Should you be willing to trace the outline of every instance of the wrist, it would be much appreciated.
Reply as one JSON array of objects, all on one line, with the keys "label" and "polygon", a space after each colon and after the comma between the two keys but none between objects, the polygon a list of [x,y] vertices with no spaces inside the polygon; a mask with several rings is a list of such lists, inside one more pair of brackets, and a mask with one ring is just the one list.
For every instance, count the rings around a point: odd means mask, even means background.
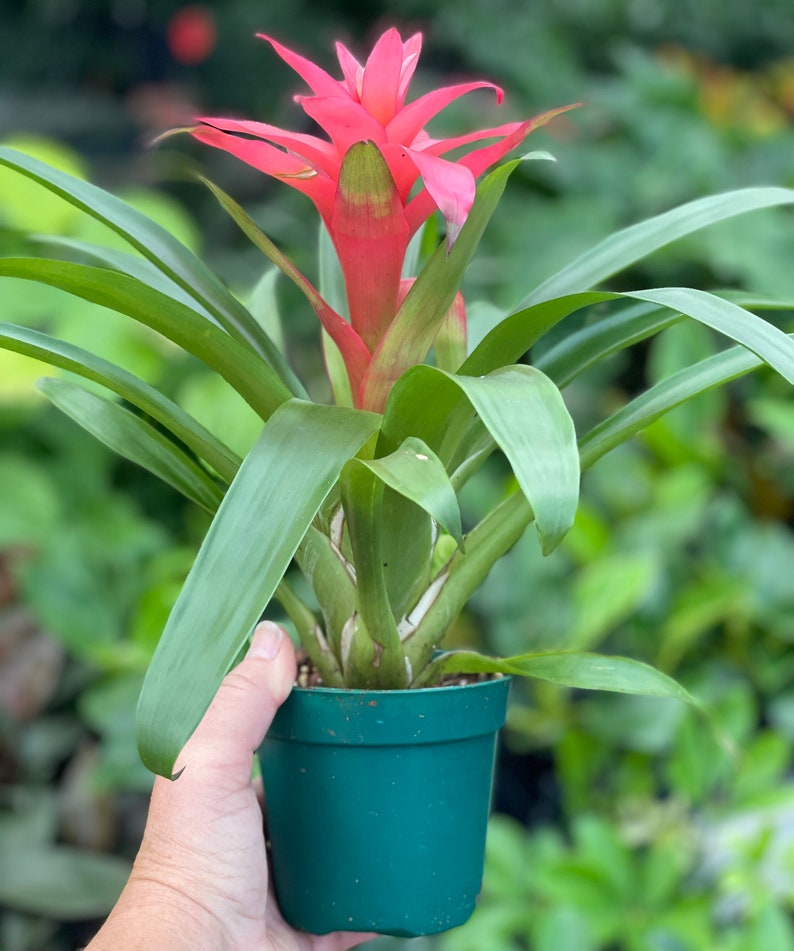
[{"label": "wrist", "polygon": [[188,889],[146,875],[135,870],[131,876],[110,916],[85,951],[159,951],[162,947],[173,951],[197,951],[201,949],[224,949],[229,947],[228,936],[218,918],[207,908],[191,897]]}]

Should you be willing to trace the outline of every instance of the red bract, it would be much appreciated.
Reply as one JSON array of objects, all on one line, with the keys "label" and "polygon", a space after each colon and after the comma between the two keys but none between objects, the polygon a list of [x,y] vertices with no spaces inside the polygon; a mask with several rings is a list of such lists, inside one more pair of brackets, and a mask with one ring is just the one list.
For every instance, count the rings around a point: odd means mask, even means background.
[{"label": "red bract", "polygon": [[[359,341],[353,347],[350,332],[318,310],[319,317],[343,354],[356,403],[360,403],[362,343],[367,353],[374,354],[397,310],[403,261],[410,238],[436,209],[446,221],[448,248],[453,244],[473,205],[476,178],[520,143],[531,132],[571,106],[556,109],[526,121],[509,123],[447,139],[433,139],[425,130],[425,125],[455,99],[475,89],[493,89],[500,104],[503,91],[491,83],[476,81],[436,89],[407,104],[405,100],[421,49],[421,33],[404,41],[394,27],[380,37],[363,67],[341,43],[336,47],[343,78],[339,81],[315,64],[264,35],[280,57],[298,73],[313,93],[294,97],[307,114],[330,138],[288,131],[261,122],[203,117],[192,133],[198,140],[231,153],[249,164],[305,193],[315,204],[333,240],[345,278],[351,325]],[[352,157],[351,147],[360,142],[373,142],[382,157],[382,167]],[[443,157],[449,152],[489,139],[497,141],[474,148],[454,161]],[[412,195],[420,178],[422,187]]]}]

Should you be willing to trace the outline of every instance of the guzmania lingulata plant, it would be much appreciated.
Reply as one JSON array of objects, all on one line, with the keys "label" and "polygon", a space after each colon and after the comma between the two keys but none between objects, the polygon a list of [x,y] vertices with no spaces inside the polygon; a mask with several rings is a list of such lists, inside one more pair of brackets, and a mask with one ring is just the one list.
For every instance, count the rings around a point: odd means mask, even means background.
[{"label": "guzmania lingulata plant", "polygon": [[[0,258],[0,275],[40,282],[119,311],[164,335],[222,376],[262,418],[261,436],[243,460],[163,393],[100,357],[32,329],[2,324],[0,344],[101,384],[121,399],[106,400],[65,377],[39,383],[52,402],[116,451],[143,466],[216,515],[166,626],[144,683],[138,711],[140,753],[148,767],[165,775],[273,596],[288,614],[325,685],[369,689],[427,687],[449,672],[506,672],[573,686],[692,698],[664,674],[634,660],[560,651],[496,659],[465,650],[437,654],[446,631],[494,564],[534,521],[544,553],[554,550],[571,526],[577,510],[580,471],[679,404],[766,364],[794,383],[794,341],[752,311],[780,304],[677,287],[617,293],[598,289],[606,279],[682,235],[745,212],[794,202],[794,191],[775,187],[747,188],[692,202],[612,235],[536,287],[470,349],[460,284],[519,158],[496,165],[531,133],[570,107],[446,139],[436,139],[424,128],[447,104],[476,89],[502,90],[484,81],[444,87],[406,101],[421,49],[421,34],[406,40],[393,28],[380,36],[364,66],[339,43],[340,79],[268,37],[263,37],[309,88],[295,100],[328,138],[235,119],[200,118],[189,131],[196,140],[229,153],[308,196],[322,220],[316,288],[228,195],[207,181],[219,202],[266,257],[301,289],[318,317],[334,405],[316,404],[255,318],[198,259],[158,225],[108,193],[9,148],[0,149],[0,162],[82,209],[126,239],[130,253],[63,241],[61,259]],[[687,317],[700,321],[737,343],[655,385],[579,438],[560,391],[587,368]],[[457,493],[490,455],[498,450],[508,459],[518,487],[464,535]],[[609,301],[598,319],[572,332],[534,361],[526,357],[541,338],[572,313]],[[423,225],[439,212],[446,234],[431,254],[419,257]],[[319,609],[311,608],[284,578],[293,561],[308,580]]]}]

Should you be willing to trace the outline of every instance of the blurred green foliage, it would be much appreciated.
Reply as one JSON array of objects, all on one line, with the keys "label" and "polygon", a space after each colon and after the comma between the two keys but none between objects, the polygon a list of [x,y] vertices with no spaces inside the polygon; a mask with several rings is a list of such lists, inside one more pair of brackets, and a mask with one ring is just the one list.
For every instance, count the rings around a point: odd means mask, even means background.
[{"label": "blurred green foliage", "polygon": [[[440,939],[414,941],[415,951],[557,951],[786,951],[793,948],[794,869],[792,755],[794,743],[794,409],[788,392],[772,376],[757,375],[668,416],[587,474],[576,527],[557,554],[544,560],[531,533],[499,564],[459,622],[454,636],[502,654],[558,645],[629,654],[670,671],[708,704],[720,732],[738,751],[733,762],[703,722],[673,703],[516,684],[506,740],[517,774],[503,783],[520,789],[500,800],[519,820],[493,820],[482,904],[469,925]],[[202,234],[206,254],[242,296],[256,292],[270,320],[277,295],[301,371],[316,369],[313,322],[287,289],[262,276],[263,266],[196,186],[185,181],[193,147],[181,139],[149,151],[141,143],[198,111],[232,112],[290,125],[292,76],[253,34],[264,29],[327,64],[331,39],[363,41],[387,18],[426,32],[425,85],[450,74],[486,76],[507,87],[506,120],[577,99],[585,106],[531,142],[559,159],[522,165],[468,278],[473,320],[513,304],[524,288],[615,228],[701,195],[748,183],[794,185],[794,21],[787,0],[708,2],[536,0],[517,9],[504,1],[371,4],[365,19],[356,5],[301,2],[263,10],[245,0],[207,3],[218,33],[211,54],[190,66],[175,60],[167,31],[177,0],[124,3],[2,0],[0,47],[0,139],[116,189],[195,248]],[[117,461],[37,399],[33,381],[48,369],[5,352],[0,362],[0,949],[70,949],[84,944],[115,898],[139,838],[150,779],[138,764],[133,739],[134,704],[143,671],[206,523],[173,493]],[[256,425],[237,400],[153,335],[106,312],[34,285],[5,283],[2,305],[12,319],[96,347],[148,380],[168,383],[170,395],[242,452],[256,436]],[[794,296],[794,229],[789,211],[740,218],[670,247],[622,278],[623,286],[742,286],[766,295]],[[597,379],[585,374],[567,393],[576,420],[587,425],[640,388],[675,371],[686,355],[711,353],[715,338],[697,325],[679,324],[640,350],[641,360],[617,356]],[[253,212],[269,234],[311,272],[315,227],[301,200],[219,155],[202,154],[201,165]],[[23,228],[114,246],[94,223],[4,172],[0,176],[0,248],[14,251]],[[472,482],[465,496],[470,520],[508,486],[496,465]],[[444,121],[458,130],[491,105],[484,95],[460,102]]]}]

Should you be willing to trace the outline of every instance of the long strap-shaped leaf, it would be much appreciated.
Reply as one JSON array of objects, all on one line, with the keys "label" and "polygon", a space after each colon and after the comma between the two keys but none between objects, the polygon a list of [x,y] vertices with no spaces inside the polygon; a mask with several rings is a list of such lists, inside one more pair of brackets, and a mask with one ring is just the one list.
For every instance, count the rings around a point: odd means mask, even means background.
[{"label": "long strap-shaped leaf", "polygon": [[368,460],[360,460],[360,464],[366,467],[387,486],[422,508],[461,545],[462,541],[461,515],[456,495],[443,464],[436,454],[420,439],[408,436],[397,450],[385,457]]},{"label": "long strap-shaped leaf", "polygon": [[[581,308],[606,301],[625,299],[647,302],[693,318],[722,333],[756,353],[790,382],[794,382],[794,345],[781,330],[757,315],[728,300],[707,292],[688,288],[671,287],[625,292],[590,292],[574,294],[533,305],[507,318],[491,331],[462,366],[458,373],[485,373],[497,366],[516,360],[559,321]],[[650,332],[661,329],[668,325],[663,321]]]},{"label": "long strap-shaped leaf", "polygon": [[60,409],[116,453],[145,468],[211,513],[215,511],[221,500],[223,493],[206,472],[167,438],[142,419],[117,404],[89,392],[77,384],[64,379],[44,378],[38,382],[39,389]]},{"label": "long strap-shaped leaf", "polygon": [[227,380],[263,419],[267,419],[276,408],[291,397],[290,390],[272,368],[241,343],[191,309],[129,276],[109,270],[59,261],[33,258],[0,258],[0,274],[30,280],[57,287],[74,295],[120,312],[152,328],[197,357]]},{"label": "long strap-shaped leaf", "polygon": [[73,372],[108,388],[164,426],[228,482],[232,480],[241,462],[240,458],[180,407],[151,386],[120,367],[78,347],[35,330],[8,324],[0,324],[0,347],[23,354]]},{"label": "long strap-shaped leaf", "polygon": [[[390,525],[389,514],[417,529],[411,517],[421,508],[462,544],[461,517],[456,495],[443,464],[428,446],[419,439],[410,436],[396,451],[384,457],[370,460],[356,459],[346,463],[341,479],[342,497],[356,568],[358,601],[362,625],[351,631],[351,641],[346,646],[345,668],[350,674],[349,682],[365,687],[377,687],[381,682],[391,685],[410,682],[412,672],[406,666],[397,625],[401,612],[413,606],[413,598],[408,605],[395,606],[389,592],[387,569],[398,552],[386,555],[385,544],[401,531],[403,524]],[[384,485],[411,503],[407,509],[401,499],[393,512],[384,508]],[[413,538],[406,545],[418,562],[423,558],[429,562],[433,551],[427,523],[426,551],[415,552],[410,546]],[[419,563],[408,566],[414,576],[419,575]]]},{"label": "long strap-shaped leaf", "polygon": [[189,307],[219,326],[221,325],[210,311],[150,261],[137,255],[68,237],[61,236],[35,235],[33,239],[37,245],[69,253],[77,257],[77,262],[109,267],[132,277]]},{"label": "long strap-shaped leaf", "polygon": [[567,336],[556,345],[531,362],[545,373],[562,389],[585,369],[596,364],[606,357],[629,347],[683,320],[683,315],[645,302],[637,302],[621,307],[611,314]]},{"label": "long strap-shaped leaf", "polygon": [[275,412],[229,488],[168,621],[145,680],[138,708],[138,743],[143,762],[155,772],[170,777],[176,757],[204,713],[219,684],[272,595],[324,499],[335,482],[344,463],[355,454],[377,429],[380,418],[374,414],[290,400]]},{"label": "long strap-shaped leaf", "polygon": [[530,677],[573,688],[608,691],[675,699],[699,706],[694,697],[673,679],[650,665],[627,658],[575,652],[538,652],[506,658],[495,658],[468,651],[456,651],[445,655],[423,673],[423,677],[431,677],[446,673],[502,673]]},{"label": "long strap-shaped leaf", "polygon": [[259,325],[210,270],[193,254],[162,227],[115,196],[98,187],[69,175],[25,154],[6,147],[0,147],[0,163],[30,178],[112,229],[214,315],[220,325],[239,340],[243,341],[263,357],[293,395],[304,395],[303,388],[286,362]]},{"label": "long strap-shaped leaf", "polygon": [[295,554],[296,562],[312,587],[325,622],[325,635],[331,651],[337,658],[341,657],[341,638],[344,627],[353,615],[356,607],[356,589],[351,568],[327,535],[311,525]]},{"label": "long strap-shaped leaf", "polygon": [[438,453],[445,466],[455,457],[457,447],[446,445],[441,409],[454,409],[460,393],[464,394],[485,427],[508,458],[521,488],[533,509],[544,552],[552,551],[573,523],[578,502],[579,462],[574,425],[556,386],[537,369],[521,365],[501,368],[484,377],[456,376],[428,366],[412,368],[395,388],[387,405],[382,429],[384,446],[413,434],[423,439]]},{"label": "long strap-shaped leaf", "polygon": [[337,346],[344,360],[351,383],[356,393],[370,360],[369,350],[350,324],[335,311],[294,264],[261,230],[256,223],[240,205],[214,183],[203,179],[225,211],[230,215],[253,244],[299,288],[315,311],[323,327]]},{"label": "long strap-shaped leaf", "polygon": [[756,354],[789,382],[794,384],[794,342],[783,331],[756,315],[731,302],[697,289],[672,287],[667,288],[633,292],[629,296],[635,299],[652,302],[690,316],[727,336]]},{"label": "long strap-shaped leaf", "polygon": [[343,645],[343,666],[348,684],[365,689],[375,689],[393,684],[407,688],[410,680],[404,661],[400,639],[390,605],[383,564],[381,523],[384,488],[384,483],[358,459],[351,459],[343,468],[340,480],[341,495],[356,568],[358,617],[353,619],[348,639]]},{"label": "long strap-shaped leaf", "polygon": [[[624,442],[670,410],[698,395],[725,384],[747,373],[764,365],[763,361],[743,347],[733,347],[697,363],[668,377],[638,396],[586,434],[579,442],[582,468],[588,468],[609,451]],[[794,343],[794,335],[787,338]]]},{"label": "long strap-shaped leaf", "polygon": [[[649,303],[640,302],[621,309],[571,334],[532,363],[548,375],[560,388],[564,388],[583,371],[611,355],[644,340],[682,320],[684,315],[668,308]],[[749,311],[765,310],[794,311],[794,302],[760,297],[742,292],[729,296],[726,292],[719,295]]]},{"label": "long strap-shaped leaf", "polygon": [[[533,518],[532,508],[522,493],[516,492],[493,510],[467,535],[465,553],[456,552],[433,601],[429,605],[413,636],[422,644],[428,658],[446,629],[485,578],[494,562],[513,546]],[[633,400],[579,440],[581,467],[583,471],[612,449],[623,443],[664,414],[702,393],[727,383],[765,364],[744,347],[735,347],[702,361],[664,380]]]},{"label": "long strap-shaped leaf", "polygon": [[482,421],[510,462],[519,484],[533,511],[544,554],[551,552],[567,533],[574,521],[579,496],[579,461],[574,424],[556,386],[538,370],[523,365],[500,369],[485,377],[455,377],[456,381],[466,394]]},{"label": "long strap-shaped leaf", "polygon": [[624,270],[644,257],[680,238],[714,223],[756,210],[794,203],[794,190],[776,187],[755,187],[732,191],[696,200],[614,233],[542,283],[522,300],[518,307],[523,308],[530,304],[589,289],[613,275]]}]

